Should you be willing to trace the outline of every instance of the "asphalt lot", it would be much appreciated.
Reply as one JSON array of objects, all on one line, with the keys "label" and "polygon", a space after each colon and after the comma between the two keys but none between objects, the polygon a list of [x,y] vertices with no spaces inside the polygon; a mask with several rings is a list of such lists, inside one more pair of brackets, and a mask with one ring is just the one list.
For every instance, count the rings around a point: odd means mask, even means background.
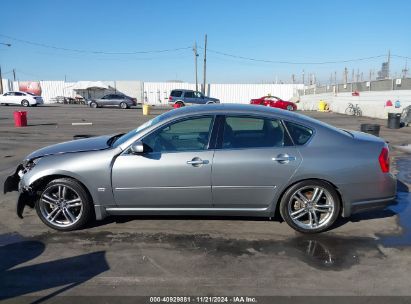
[{"label": "asphalt lot", "polygon": [[[296,233],[284,223],[262,219],[246,218],[176,217],[111,217],[91,225],[88,229],[66,233],[56,232],[43,225],[33,210],[26,208],[24,220],[19,219],[14,212],[17,193],[0,195],[0,300],[23,295],[49,296],[62,295],[301,295],[411,295],[411,196],[408,189],[411,185],[411,156],[393,150],[392,170],[400,179],[398,205],[385,210],[356,215],[349,219],[339,221],[334,229],[320,235],[308,236]],[[93,135],[108,134],[130,130],[163,111],[155,108],[148,117],[142,115],[141,109],[91,109],[83,106],[65,105],[27,108],[29,126],[25,128],[13,128],[13,111],[23,108],[0,106],[0,183],[9,174],[26,154],[43,146],[72,139],[74,135],[84,134]],[[303,113],[340,127],[358,130],[361,123],[377,123],[382,125],[381,136],[394,145],[411,144],[411,127],[394,130],[386,129],[384,120],[351,117],[330,113],[305,112]],[[92,122],[93,126],[72,126],[71,122]]]}]

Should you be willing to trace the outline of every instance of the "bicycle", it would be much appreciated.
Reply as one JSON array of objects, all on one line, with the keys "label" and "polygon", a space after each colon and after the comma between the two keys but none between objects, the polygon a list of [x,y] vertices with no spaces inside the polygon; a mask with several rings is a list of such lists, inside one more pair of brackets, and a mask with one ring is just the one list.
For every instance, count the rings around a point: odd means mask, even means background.
[{"label": "bicycle", "polygon": [[352,116],[362,116],[362,111],[358,105],[357,103],[355,106],[351,103],[349,103],[347,109],[345,110],[345,114]]}]

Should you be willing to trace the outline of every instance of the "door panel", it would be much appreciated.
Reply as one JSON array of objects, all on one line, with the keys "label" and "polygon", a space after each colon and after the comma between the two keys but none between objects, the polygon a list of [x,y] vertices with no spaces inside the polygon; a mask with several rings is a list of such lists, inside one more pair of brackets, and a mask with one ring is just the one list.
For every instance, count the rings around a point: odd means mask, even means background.
[{"label": "door panel", "polygon": [[[229,150],[216,150],[214,157],[213,166],[212,182],[213,204],[216,207],[228,207],[239,208],[243,207],[256,208],[262,208],[270,205],[277,191],[289,180],[296,170],[301,162],[301,157],[297,149],[293,147],[284,147],[280,148],[265,148]],[[296,158],[285,164],[272,159],[281,154],[287,154]]]},{"label": "door panel", "polygon": [[264,208],[269,206],[274,198],[276,193],[292,176],[302,161],[298,149],[294,147],[281,122],[277,119],[249,116],[226,116],[220,135],[221,140],[215,153],[213,162],[212,183],[213,203],[214,207],[251,208]]},{"label": "door panel", "polygon": [[[188,152],[166,153],[155,152],[144,155],[122,155],[117,158],[114,164],[112,177],[114,194],[117,205],[124,207],[144,207],[148,208],[165,207],[187,208],[206,207],[212,207],[211,186],[211,166],[214,151],[197,151],[195,152]],[[187,164],[188,161],[198,160],[199,159],[203,160],[205,164]]]},{"label": "door panel", "polygon": [[211,172],[214,150],[208,149],[214,118],[213,116],[203,116],[177,120],[161,127],[141,139],[147,153],[138,155],[125,152],[117,158],[113,166],[112,181],[116,203],[121,206],[153,208],[168,207],[181,208],[212,207],[211,184]]}]

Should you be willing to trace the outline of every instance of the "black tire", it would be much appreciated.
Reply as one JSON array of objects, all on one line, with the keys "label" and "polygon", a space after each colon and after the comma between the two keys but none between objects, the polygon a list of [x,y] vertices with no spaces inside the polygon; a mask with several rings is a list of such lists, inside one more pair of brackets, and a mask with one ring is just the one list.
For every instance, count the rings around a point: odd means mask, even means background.
[{"label": "black tire", "polygon": [[[326,182],[318,180],[304,180],[293,185],[287,189],[282,198],[280,204],[280,214],[290,227],[299,232],[306,233],[319,233],[328,230],[336,221],[340,214],[341,202],[338,194],[336,190],[333,186]],[[324,189],[324,193],[325,199],[332,199],[333,203],[332,211],[328,212],[325,212],[324,223],[321,225],[321,213],[315,213],[320,215],[319,227],[306,228],[299,225],[291,218],[290,209],[294,208],[296,204],[301,204],[297,201],[292,201],[298,191],[304,189],[310,189],[310,187]],[[303,211],[304,214],[308,214],[311,212]],[[327,202],[322,206],[327,206]],[[305,208],[300,206],[300,210]]]},{"label": "black tire", "polygon": [[293,111],[294,109],[292,105],[289,105],[285,108],[289,111]]},{"label": "black tire", "polygon": [[[41,192],[35,206],[36,211],[38,215],[42,222],[51,228],[60,231],[70,231],[79,229],[85,226],[92,218],[94,213],[93,208],[93,204],[92,200],[90,196],[86,190],[79,182],[74,179],[68,178],[61,178],[50,181],[46,186]],[[81,199],[82,207],[82,211],[79,215],[77,220],[73,224],[64,227],[53,224],[48,220],[46,219],[41,207],[42,203],[41,201],[44,195],[48,190],[58,186],[62,186],[66,187],[72,191]]]},{"label": "black tire", "polygon": [[346,114],[351,116],[355,114],[355,112],[353,108],[352,107],[348,107],[345,111],[345,115]]},{"label": "black tire", "polygon": [[98,104],[95,102],[91,102],[90,105],[91,108],[98,108]]},{"label": "black tire", "polygon": [[177,101],[176,103],[179,107],[183,107],[186,105],[181,101]]},{"label": "black tire", "polygon": [[120,108],[123,109],[128,109],[128,107],[127,103],[123,102],[120,103]]},{"label": "black tire", "polygon": [[29,107],[30,105],[28,101],[26,100],[22,100],[21,103],[22,106],[25,107]]}]

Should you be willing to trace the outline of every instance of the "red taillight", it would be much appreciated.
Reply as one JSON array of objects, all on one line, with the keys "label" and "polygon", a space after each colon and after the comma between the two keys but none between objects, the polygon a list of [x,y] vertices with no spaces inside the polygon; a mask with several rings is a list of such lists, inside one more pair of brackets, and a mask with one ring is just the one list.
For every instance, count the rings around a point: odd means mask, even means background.
[{"label": "red taillight", "polygon": [[388,147],[386,145],[382,150],[379,156],[379,162],[381,169],[383,173],[388,173],[390,169],[389,151]]},{"label": "red taillight", "polygon": [[170,95],[168,100],[171,101],[173,100],[173,97],[171,96]]}]

